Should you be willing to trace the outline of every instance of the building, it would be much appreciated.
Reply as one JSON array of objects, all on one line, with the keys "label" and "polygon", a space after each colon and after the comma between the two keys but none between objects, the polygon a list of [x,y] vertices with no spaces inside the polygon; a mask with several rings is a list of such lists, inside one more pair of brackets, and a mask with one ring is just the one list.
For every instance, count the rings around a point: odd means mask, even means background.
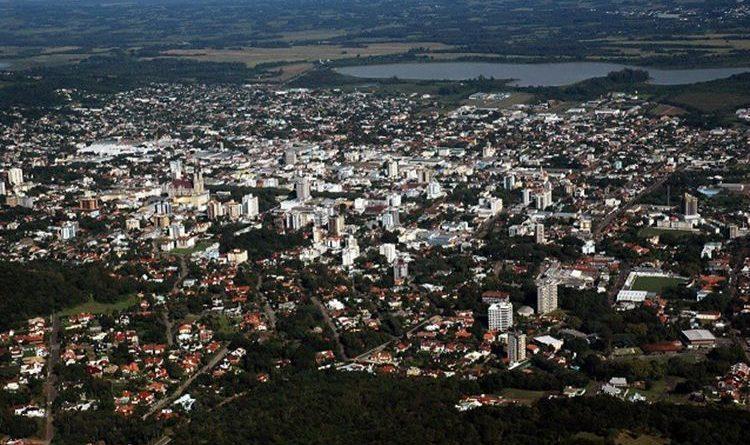
[{"label": "building", "polygon": [[538,210],[543,210],[552,205],[552,190],[545,190],[535,195],[535,205]]},{"label": "building", "polygon": [[329,219],[328,224],[328,229],[330,234],[336,236],[340,236],[343,234],[345,226],[345,219],[343,215],[337,215]]},{"label": "building", "polygon": [[84,197],[79,199],[79,208],[84,211],[94,211],[99,209],[99,199],[92,197]]},{"label": "building", "polygon": [[178,180],[182,178],[182,161],[180,160],[172,160],[174,161],[170,161],[170,172],[173,179]]},{"label": "building", "polygon": [[399,174],[399,171],[398,162],[393,160],[389,160],[386,165],[386,174],[388,178],[393,179],[397,178]]},{"label": "building", "polygon": [[529,189],[523,189],[522,192],[522,202],[524,206],[527,206],[531,204],[531,190]]},{"label": "building", "polygon": [[299,178],[295,185],[295,189],[296,195],[298,201],[308,201],[311,197],[311,191],[310,182],[308,178]]},{"label": "building", "polygon": [[428,199],[434,199],[442,197],[444,194],[441,185],[435,181],[429,183],[427,189],[426,193]]},{"label": "building", "polygon": [[167,216],[172,215],[172,207],[170,202],[166,200],[160,200],[154,203],[154,210],[155,214],[160,216],[165,215]]},{"label": "building", "polygon": [[68,221],[63,224],[59,229],[59,236],[61,240],[66,241],[72,239],[76,237],[78,227],[78,223],[73,221]]},{"label": "building", "polygon": [[297,160],[297,153],[295,149],[291,148],[287,149],[284,153],[284,164],[287,165],[292,165],[296,164]]},{"label": "building", "polygon": [[233,221],[237,220],[241,217],[243,208],[242,204],[236,202],[232,200],[225,204],[225,212],[228,217]]},{"label": "building", "polygon": [[233,250],[227,253],[227,261],[233,265],[237,265],[246,262],[248,259],[248,254],[246,250],[237,249],[233,249]]},{"label": "building", "polygon": [[716,338],[711,332],[705,329],[690,329],[681,331],[684,342],[688,348],[711,348],[716,346]]},{"label": "building", "polygon": [[207,205],[207,215],[209,219],[213,220],[218,219],[224,216],[224,206],[219,202],[215,200],[210,200]]},{"label": "building", "polygon": [[384,256],[389,263],[393,263],[397,256],[397,252],[395,244],[389,243],[384,243],[379,248],[379,253]]},{"label": "building", "polygon": [[540,316],[556,310],[558,307],[558,284],[556,281],[549,279],[537,280],[537,311]]},{"label": "building", "polygon": [[544,224],[535,224],[535,242],[538,244],[545,244],[546,242],[545,232],[545,228]]},{"label": "building", "polygon": [[393,273],[394,283],[397,285],[403,284],[408,276],[408,263],[403,259],[397,259],[393,264]]},{"label": "building", "polygon": [[698,198],[688,193],[684,193],[684,215],[686,218],[698,216]]},{"label": "building", "polygon": [[24,183],[23,174],[23,169],[16,167],[8,169],[8,182],[11,186],[20,185]]},{"label": "building", "polygon": [[508,357],[510,365],[512,366],[526,360],[526,335],[522,333],[514,332],[508,336]]},{"label": "building", "polygon": [[242,214],[247,217],[252,219],[256,218],[259,214],[259,202],[257,197],[251,194],[249,194],[242,197]]},{"label": "building", "polygon": [[513,325],[513,307],[511,302],[507,301],[494,303],[489,306],[488,311],[489,329],[493,331],[508,331]]}]

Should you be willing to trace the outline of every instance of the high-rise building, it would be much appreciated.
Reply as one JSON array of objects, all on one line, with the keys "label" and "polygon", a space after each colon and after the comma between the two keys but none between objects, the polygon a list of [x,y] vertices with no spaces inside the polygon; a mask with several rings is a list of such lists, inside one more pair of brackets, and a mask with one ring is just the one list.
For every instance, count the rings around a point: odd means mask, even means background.
[{"label": "high-rise building", "polygon": [[395,228],[396,225],[392,214],[390,213],[383,213],[381,216],[381,223],[382,227],[386,230],[390,230],[394,228]]},{"label": "high-rise building", "polygon": [[536,209],[543,210],[552,205],[552,191],[548,189],[535,195],[536,205]]},{"label": "high-rise building", "polygon": [[23,176],[23,169],[16,167],[8,169],[8,183],[12,186],[23,184],[24,181]]},{"label": "high-rise building", "polygon": [[433,182],[428,183],[427,192],[427,198],[430,199],[435,199],[443,196],[443,193],[441,185],[437,182]]},{"label": "high-rise building", "polygon": [[94,211],[99,209],[99,200],[94,197],[83,197],[79,199],[79,208],[84,211]]},{"label": "high-rise building", "polygon": [[330,234],[335,236],[339,236],[343,234],[345,226],[345,219],[343,215],[337,215],[329,219],[328,224],[328,229]]},{"label": "high-rise building", "polygon": [[505,301],[493,303],[489,306],[488,311],[489,329],[495,331],[508,331],[513,325],[513,305],[506,299]]},{"label": "high-rise building", "polygon": [[524,206],[527,206],[531,204],[531,190],[529,189],[523,189],[522,194],[522,202]]},{"label": "high-rise building", "polygon": [[397,193],[393,193],[388,196],[388,205],[392,207],[398,207],[400,206],[402,202],[402,198],[401,194]]},{"label": "high-rise building", "polygon": [[397,256],[397,252],[395,244],[389,243],[383,243],[379,248],[379,253],[384,256],[389,263],[393,263]]},{"label": "high-rise building", "polygon": [[310,182],[308,178],[304,178],[299,178],[295,186],[296,195],[298,201],[305,201],[311,198],[311,191]]},{"label": "high-rise building", "polygon": [[297,153],[295,149],[291,148],[285,151],[284,156],[284,164],[287,165],[294,165],[297,161]]},{"label": "high-rise building", "polygon": [[526,359],[526,335],[522,333],[514,332],[508,336],[508,358],[511,365],[519,363]]},{"label": "high-rise building", "polygon": [[251,194],[249,194],[242,197],[242,214],[249,218],[256,218],[259,214],[259,202],[258,197]]},{"label": "high-rise building", "polygon": [[175,161],[170,161],[170,172],[173,179],[178,180],[182,178],[182,161],[180,160],[173,160]]},{"label": "high-rise building", "polygon": [[539,223],[535,225],[535,240],[537,244],[546,244],[545,228],[544,224]]},{"label": "high-rise building", "polygon": [[398,285],[402,284],[408,276],[408,263],[403,259],[401,258],[396,260],[393,264],[393,272],[394,284]]},{"label": "high-rise building", "polygon": [[429,169],[425,168],[421,168],[417,170],[417,179],[419,183],[428,183],[432,181],[432,171]]},{"label": "high-rise building", "polygon": [[698,215],[698,198],[688,193],[684,193],[684,213],[685,217],[693,217]]},{"label": "high-rise building", "polygon": [[515,188],[516,180],[515,175],[511,174],[505,176],[503,181],[504,189],[508,190],[512,190]]},{"label": "high-rise building", "polygon": [[733,224],[729,226],[729,238],[732,239],[738,238],[740,235],[740,231],[738,226]]},{"label": "high-rise building", "polygon": [[186,232],[183,224],[178,222],[174,222],[169,225],[168,232],[170,239],[176,239],[185,236]]},{"label": "high-rise building", "polygon": [[586,217],[581,217],[579,221],[579,223],[580,231],[586,233],[590,233],[592,228],[592,222],[590,218]]},{"label": "high-rise building", "polygon": [[207,205],[207,215],[209,219],[213,220],[221,218],[224,214],[224,206],[219,202],[214,200],[210,200]]},{"label": "high-rise building", "polygon": [[166,200],[160,200],[154,203],[154,210],[156,214],[160,216],[167,215],[167,216],[172,214],[172,210],[171,203]]},{"label": "high-rise building", "polygon": [[558,285],[556,281],[549,279],[542,279],[537,281],[537,311],[541,316],[557,309],[558,307]]},{"label": "high-rise building", "polygon": [[75,238],[77,231],[78,227],[78,223],[73,221],[64,222],[60,228],[59,234],[61,240],[69,240]]},{"label": "high-rise building", "polygon": [[397,178],[399,173],[399,169],[398,162],[394,160],[389,160],[386,165],[386,173],[387,177],[393,179]]},{"label": "high-rise building", "polygon": [[224,207],[225,207],[225,212],[228,217],[233,221],[237,220],[241,217],[242,213],[242,204],[236,202],[232,200],[226,203]]}]

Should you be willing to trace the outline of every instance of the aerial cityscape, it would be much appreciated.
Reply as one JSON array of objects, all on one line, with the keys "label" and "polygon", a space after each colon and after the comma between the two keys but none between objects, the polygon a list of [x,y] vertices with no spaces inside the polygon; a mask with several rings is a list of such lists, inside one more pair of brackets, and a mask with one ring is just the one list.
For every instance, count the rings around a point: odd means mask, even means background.
[{"label": "aerial cityscape", "polygon": [[511,0],[471,1],[239,0],[209,2],[144,0],[107,5],[84,0],[4,0],[0,8],[0,444],[500,444],[741,444],[750,425],[750,4],[743,1]]}]

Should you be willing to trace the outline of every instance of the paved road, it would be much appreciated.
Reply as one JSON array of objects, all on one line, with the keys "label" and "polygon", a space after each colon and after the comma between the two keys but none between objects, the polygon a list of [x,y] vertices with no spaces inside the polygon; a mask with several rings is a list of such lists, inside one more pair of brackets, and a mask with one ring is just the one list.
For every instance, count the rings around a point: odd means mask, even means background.
[{"label": "paved road", "polygon": [[[165,305],[161,313],[161,320],[165,328],[165,334],[168,346],[171,348],[174,342],[173,329],[173,324],[169,317],[167,305]],[[178,291],[180,286],[186,277],[188,273],[186,261],[184,255],[179,255],[179,274],[171,289],[170,294],[176,294]]]},{"label": "paved road", "polygon": [[225,345],[210,359],[208,363],[182,383],[178,387],[172,394],[158,401],[142,416],[142,420],[146,419],[150,416],[164,408],[182,395],[187,388],[191,385],[196,378],[216,366],[228,353],[228,346]]},{"label": "paved road", "polygon": [[59,362],[60,352],[59,334],[60,328],[59,316],[54,313],[51,317],[52,330],[50,337],[50,347],[47,368],[47,377],[44,387],[44,391],[46,399],[46,411],[47,415],[45,421],[45,436],[44,440],[47,444],[51,443],[54,436],[54,424],[53,403],[57,396],[56,383],[56,375],[54,372],[55,365]]},{"label": "paved road", "polygon": [[401,337],[392,339],[365,352],[350,360],[353,362],[361,362],[370,363],[366,358],[374,353],[382,350],[393,343],[404,337],[408,338],[415,332],[420,329],[425,325],[436,321],[442,317],[435,315],[424,320],[418,324],[414,326]]},{"label": "paved road", "polygon": [[[642,197],[652,192],[663,185],[671,176],[671,174],[666,174],[634,196],[628,202],[607,214],[597,225],[593,233],[594,239],[597,241],[601,240],[602,236],[606,233],[609,227],[612,223],[629,209],[636,205]],[[653,173],[657,170],[653,170],[649,173]]]},{"label": "paved road", "polygon": [[340,339],[340,336],[334,322],[330,317],[327,310],[317,297],[311,296],[311,301],[317,306],[323,317],[326,323],[333,332],[336,345],[340,358],[344,360],[348,360],[348,356],[342,343]]}]

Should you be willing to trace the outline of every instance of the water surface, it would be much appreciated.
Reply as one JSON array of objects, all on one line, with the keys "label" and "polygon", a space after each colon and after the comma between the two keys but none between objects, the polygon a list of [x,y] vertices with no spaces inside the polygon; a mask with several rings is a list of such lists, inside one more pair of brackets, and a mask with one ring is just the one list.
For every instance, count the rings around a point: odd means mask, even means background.
[{"label": "water surface", "polygon": [[592,78],[605,76],[610,72],[630,68],[642,69],[649,72],[653,84],[668,85],[691,84],[729,77],[735,74],[750,72],[750,68],[707,68],[685,69],[662,69],[639,67],[611,63],[589,62],[547,63],[532,64],[528,63],[449,62],[439,63],[402,63],[354,66],[339,68],[335,71],[345,75],[364,78],[389,78],[394,77],[411,80],[467,80],[481,76],[499,79],[514,79],[511,85],[520,87],[535,86],[556,86],[567,85]]}]

